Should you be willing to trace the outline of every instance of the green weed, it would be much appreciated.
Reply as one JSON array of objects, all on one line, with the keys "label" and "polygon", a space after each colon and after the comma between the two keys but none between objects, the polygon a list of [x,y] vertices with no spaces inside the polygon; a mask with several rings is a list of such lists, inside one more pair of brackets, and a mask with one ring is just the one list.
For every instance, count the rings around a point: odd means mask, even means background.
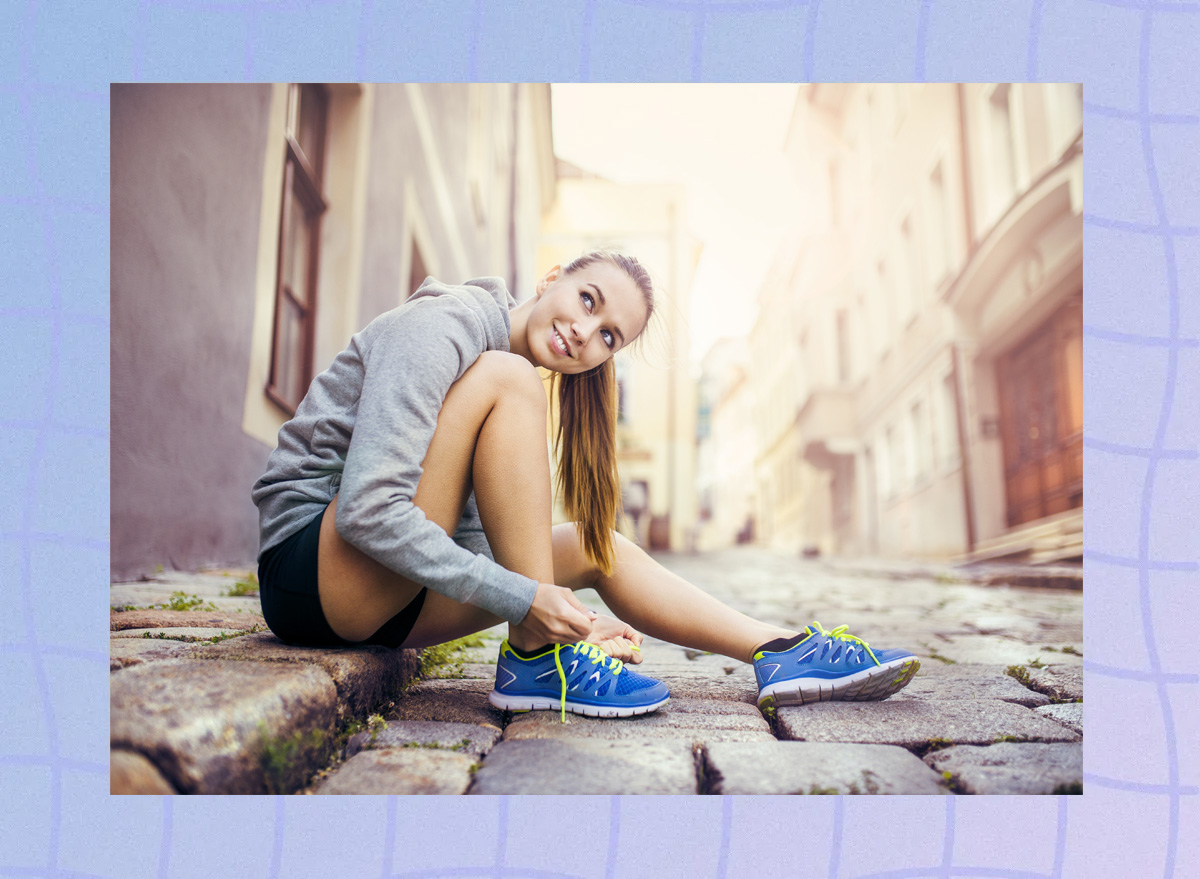
[{"label": "green weed", "polygon": [[1031,680],[1028,671],[1024,666],[1018,665],[1011,665],[1005,670],[1005,674],[1013,678],[1026,687],[1030,686]]},{"label": "green weed", "polygon": [[237,579],[233,585],[223,594],[232,597],[257,596],[259,591],[258,583],[256,574],[251,572],[247,578],[243,578]]},{"label": "green weed", "polygon": [[155,608],[176,611],[188,611],[192,610],[211,611],[217,611],[216,606],[195,595],[190,595],[181,591],[175,591],[168,602],[154,605]]}]

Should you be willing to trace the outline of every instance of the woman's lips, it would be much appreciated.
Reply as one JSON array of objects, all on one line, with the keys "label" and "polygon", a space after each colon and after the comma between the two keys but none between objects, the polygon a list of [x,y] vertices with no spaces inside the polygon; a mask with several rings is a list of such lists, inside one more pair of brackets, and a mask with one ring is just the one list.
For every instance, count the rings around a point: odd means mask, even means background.
[{"label": "woman's lips", "polygon": [[551,334],[553,347],[561,354],[567,357],[571,357],[570,351],[566,346],[565,340],[552,324]]}]

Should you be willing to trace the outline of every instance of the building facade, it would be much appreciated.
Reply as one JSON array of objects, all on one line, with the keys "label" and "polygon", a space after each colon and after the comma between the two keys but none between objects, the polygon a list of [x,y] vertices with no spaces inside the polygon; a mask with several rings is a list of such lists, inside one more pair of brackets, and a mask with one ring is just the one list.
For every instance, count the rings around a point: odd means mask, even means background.
[{"label": "building facade", "polygon": [[257,513],[249,496],[283,425],[311,382],[371,319],[401,304],[428,274],[455,283],[480,275],[503,275],[516,296],[533,287],[542,213],[555,197],[549,86],[485,84],[264,85],[115,85],[112,101],[112,575],[122,579],[166,567],[179,569],[253,563],[258,547]]},{"label": "building facade", "polygon": [[1081,465],[1082,163],[1081,92],[1076,84],[911,85],[907,84],[813,85],[800,93],[786,148],[809,202],[799,209],[800,221],[779,252],[759,297],[760,315],[751,336],[758,439],[756,471],[759,540],[782,548],[840,554],[975,559],[1015,555],[1035,560],[1078,558],[1081,548],[1082,469]]}]

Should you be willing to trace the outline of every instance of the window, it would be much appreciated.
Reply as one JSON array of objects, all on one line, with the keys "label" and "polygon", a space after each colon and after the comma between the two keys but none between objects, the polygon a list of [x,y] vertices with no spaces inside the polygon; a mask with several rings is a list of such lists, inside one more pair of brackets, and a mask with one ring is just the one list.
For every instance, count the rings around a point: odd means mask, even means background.
[{"label": "window", "polygon": [[839,309],[836,314],[837,369],[838,383],[849,383],[851,376],[850,345],[849,316],[846,309]]},{"label": "window", "polygon": [[945,279],[950,267],[950,225],[948,219],[947,195],[944,179],[943,164],[940,160],[931,172],[928,183],[929,205],[929,225],[927,243],[929,254],[929,269],[933,286],[936,291]]},{"label": "window", "polygon": [[877,264],[877,285],[879,325],[881,329],[877,340],[879,344],[881,355],[890,350],[891,340],[896,328],[896,312],[893,292],[890,286],[890,278],[887,264],[885,260],[880,260]]},{"label": "window", "polygon": [[902,432],[895,424],[887,429],[885,434],[889,460],[888,465],[889,472],[890,494],[894,495],[898,494],[903,490],[905,481],[905,468]]},{"label": "window", "polygon": [[911,408],[911,429],[913,440],[913,461],[914,475],[917,482],[921,481],[929,471],[931,462],[929,434],[925,404],[923,400],[917,400]]},{"label": "window", "polygon": [[317,295],[316,286],[320,218],[326,207],[322,186],[328,98],[324,88],[318,85],[292,85],[289,90],[287,122],[284,147],[286,155],[284,172],[274,325],[270,367],[266,395],[289,414],[294,414],[311,381]]},{"label": "window", "polygon": [[618,412],[618,424],[628,424],[630,406],[630,364],[626,356],[618,356],[614,358],[614,363],[617,382]]},{"label": "window", "polygon": [[1048,117],[1047,131],[1049,136],[1052,159],[1057,158],[1073,141],[1080,132],[1082,123],[1082,83],[1052,83],[1047,86],[1046,110]]},{"label": "window", "polygon": [[906,326],[916,310],[915,305],[919,295],[919,281],[917,275],[918,260],[914,248],[914,241],[911,218],[907,216],[900,223],[897,259],[898,266],[896,283],[897,305],[900,326]]},{"label": "window", "polygon": [[830,161],[828,166],[830,211],[830,226],[836,228],[841,223],[841,214],[840,205],[841,195],[839,181],[839,164],[835,161]]},{"label": "window", "polygon": [[1012,86],[1008,84],[998,84],[991,90],[988,103],[989,142],[992,168],[988,171],[993,182],[997,211],[1003,209],[1011,199],[1017,188],[1017,177],[1012,106]]},{"label": "window", "polygon": [[954,383],[954,373],[950,372],[943,377],[941,385],[941,432],[943,440],[939,445],[942,451],[943,463],[957,462],[958,457],[959,443],[957,415],[957,402]]}]

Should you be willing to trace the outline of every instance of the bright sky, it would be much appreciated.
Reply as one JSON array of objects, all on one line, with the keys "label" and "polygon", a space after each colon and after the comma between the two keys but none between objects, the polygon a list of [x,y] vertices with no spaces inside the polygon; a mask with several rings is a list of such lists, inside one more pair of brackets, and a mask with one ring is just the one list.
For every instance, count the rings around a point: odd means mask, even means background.
[{"label": "bright sky", "polygon": [[799,86],[772,84],[556,84],[552,86],[554,147],[558,157],[619,183],[683,183],[688,189],[688,222],[691,233],[704,244],[691,296],[691,361],[696,365],[718,337],[748,332],[756,315],[756,295],[781,235],[795,214],[798,196],[782,150]]}]

